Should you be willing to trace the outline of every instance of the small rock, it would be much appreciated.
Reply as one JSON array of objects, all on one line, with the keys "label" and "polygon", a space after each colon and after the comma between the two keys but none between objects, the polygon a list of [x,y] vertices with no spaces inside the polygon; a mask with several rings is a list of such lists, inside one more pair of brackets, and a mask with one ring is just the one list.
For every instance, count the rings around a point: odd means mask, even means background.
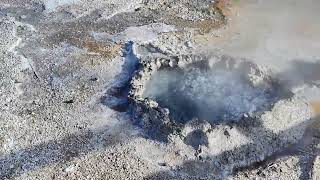
[{"label": "small rock", "polygon": [[230,133],[226,130],[225,129],[224,134],[225,136],[230,137]]},{"label": "small rock", "polygon": [[149,103],[150,107],[155,108],[153,107],[158,107],[158,103],[155,101],[151,101],[153,100],[149,101]]},{"label": "small rock", "polygon": [[96,77],[92,77],[91,76],[90,81],[97,81],[99,79]]},{"label": "small rock", "polygon": [[189,41],[185,43],[188,48],[192,48],[193,46],[191,42]]},{"label": "small rock", "polygon": [[63,101],[63,103],[70,104],[74,103],[74,100],[72,99],[68,100]]},{"label": "small rock", "polygon": [[160,166],[167,166],[167,163],[165,162],[161,162],[157,164]]},{"label": "small rock", "polygon": [[170,68],[171,67],[175,67],[177,64],[178,63],[173,60],[172,59],[169,63]]},{"label": "small rock", "polygon": [[66,173],[71,172],[75,170],[75,166],[73,165],[69,166],[64,169],[64,172],[68,172]]}]

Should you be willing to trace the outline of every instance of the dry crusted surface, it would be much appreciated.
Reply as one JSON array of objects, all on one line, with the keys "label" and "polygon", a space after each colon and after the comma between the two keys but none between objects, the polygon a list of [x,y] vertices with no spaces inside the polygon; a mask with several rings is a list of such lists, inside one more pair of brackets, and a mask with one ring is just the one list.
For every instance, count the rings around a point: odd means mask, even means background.
[{"label": "dry crusted surface", "polygon": [[[209,148],[204,147],[201,152],[185,144],[180,137],[174,136],[167,144],[146,137],[145,130],[134,124],[129,113],[116,111],[110,104],[121,103],[125,94],[121,91],[132,75],[124,64],[136,56],[132,52],[139,52],[138,56],[168,56],[187,53],[193,50],[193,35],[207,33],[213,28],[223,25],[226,21],[222,10],[213,5],[211,1],[195,1],[185,0],[181,1],[165,0],[161,1],[143,0],[130,1],[118,0],[69,1],[41,0],[2,0],[0,4],[0,173],[0,179],[164,179],[177,178],[175,179],[222,178],[229,176],[234,169],[263,160],[277,149],[287,146],[288,142],[294,144],[302,137],[306,119],[310,116],[307,104],[294,99],[277,103],[273,112],[267,113],[264,118],[268,123],[261,129],[244,130],[250,138],[243,134],[241,127],[231,129],[227,126],[221,125],[212,129]],[[272,177],[287,176],[293,171],[292,178],[311,170],[315,177],[319,174],[317,168],[307,167],[303,170],[295,165],[297,160],[294,156],[287,159],[276,160],[275,171],[268,169],[264,173]],[[131,36],[125,33],[129,27],[136,27],[143,32]],[[217,149],[215,144],[221,142],[216,137],[225,138],[228,143]],[[151,42],[142,40],[147,33],[154,38]],[[290,117],[285,115],[295,111],[294,121],[289,121]],[[130,46],[127,42],[136,38],[141,40]],[[305,157],[310,164],[314,158],[306,154]],[[148,27],[155,23],[160,30]],[[226,137],[225,130],[235,139]],[[277,118],[284,119],[280,127]],[[251,172],[242,172],[250,175],[255,173],[256,169]],[[313,141],[308,144],[314,151]],[[314,167],[319,165],[317,157]],[[241,178],[241,173],[234,176]],[[286,172],[279,174],[280,169]],[[271,132],[271,136],[263,133]],[[281,168],[287,163],[287,167]]]}]

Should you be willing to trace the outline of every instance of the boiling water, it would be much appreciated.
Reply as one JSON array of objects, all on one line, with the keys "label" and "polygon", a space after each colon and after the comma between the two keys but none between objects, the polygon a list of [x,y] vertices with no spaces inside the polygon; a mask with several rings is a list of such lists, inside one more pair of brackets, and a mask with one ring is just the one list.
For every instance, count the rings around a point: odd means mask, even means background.
[{"label": "boiling water", "polygon": [[197,67],[191,67],[187,69],[168,69],[158,71],[147,84],[144,96],[156,100],[161,107],[169,108],[171,117],[176,121],[183,123],[192,119],[197,118],[208,121],[213,123],[223,121],[237,121],[241,119],[245,113],[252,113],[265,108],[274,100],[272,93],[262,89],[253,87],[244,76],[237,72],[222,70],[200,69]]}]

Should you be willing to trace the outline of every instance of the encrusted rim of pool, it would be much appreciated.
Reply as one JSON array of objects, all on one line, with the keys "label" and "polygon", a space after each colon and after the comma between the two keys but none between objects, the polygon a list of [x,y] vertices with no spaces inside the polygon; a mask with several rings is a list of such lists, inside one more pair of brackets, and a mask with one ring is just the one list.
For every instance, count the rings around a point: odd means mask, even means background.
[{"label": "encrusted rim of pool", "polygon": [[[195,156],[207,157],[207,161],[210,162],[218,160],[221,164],[217,168],[227,168],[223,171],[232,171],[237,168],[241,167],[248,166],[255,162],[260,162],[277,153],[282,151],[290,145],[298,142],[302,137],[312,117],[312,111],[309,104],[295,96],[294,94],[282,87],[280,82],[271,77],[271,72],[267,68],[261,67],[244,59],[236,59],[226,56],[221,56],[201,55],[185,55],[170,57],[165,56],[157,57],[144,57],[140,59],[140,67],[136,72],[130,84],[129,98],[132,103],[131,110],[133,122],[143,128],[151,139],[166,142],[170,141],[177,143],[181,142],[186,145],[197,150]],[[146,84],[155,72],[162,68],[170,68],[185,67],[189,64],[208,60],[209,58],[214,64],[221,62],[226,66],[242,66],[247,67],[246,72],[250,73],[257,83],[261,83],[271,84],[277,87],[284,94],[267,111],[259,112],[245,117],[237,122],[223,122],[216,124],[211,124],[206,121],[197,119],[192,120],[184,124],[177,123],[170,119],[169,110],[165,108],[160,107],[157,102],[142,96]],[[230,163],[233,165],[230,170]],[[199,147],[202,151],[198,151]]]},{"label": "encrusted rim of pool", "polygon": [[[177,126],[181,123],[176,123],[176,121],[168,116],[171,111],[166,107],[160,107],[156,101],[156,100],[143,96],[143,92],[145,91],[146,85],[153,75],[156,72],[162,69],[173,69],[178,68],[183,69],[190,65],[196,64],[203,67],[212,69],[216,67],[224,69],[228,71],[237,71],[247,79],[249,84],[254,87],[260,88],[267,89],[274,92],[274,96],[280,99],[286,98],[291,96],[291,93],[281,86],[279,82],[275,79],[271,77],[271,72],[267,68],[259,66],[249,61],[242,59],[237,59],[227,56],[220,56],[206,55],[201,54],[197,55],[184,55],[176,57],[161,57],[155,58],[149,57],[141,59],[141,66],[133,78],[131,82],[131,88],[129,92],[129,97],[135,104],[140,106],[142,105],[149,109],[155,109],[162,113],[165,119],[170,119],[168,123]],[[254,114],[256,115],[263,113],[258,111]],[[271,104],[274,102],[270,102]]]},{"label": "encrusted rim of pool", "polygon": [[[205,133],[209,133],[214,126],[220,126],[228,129],[234,126],[244,127],[249,135],[253,128],[262,128],[263,131],[270,131],[268,130],[279,132],[279,129],[286,129],[286,127],[290,127],[290,124],[298,123],[310,117],[309,113],[310,107],[304,102],[294,97],[293,93],[282,87],[279,81],[271,76],[272,72],[268,68],[259,66],[245,59],[237,59],[227,56],[223,56],[199,54],[191,54],[187,55],[183,55],[169,57],[165,56],[155,57],[148,56],[140,59],[140,67],[135,74],[130,83],[129,99],[133,103],[132,108],[132,114],[134,123],[145,129],[150,137],[158,140],[165,141],[177,136],[183,139],[194,130],[200,127]],[[271,105],[272,107],[266,111],[260,111],[242,118],[244,119],[237,122],[221,122],[217,124],[211,124],[203,120],[194,120],[184,124],[178,123],[171,119],[169,115],[170,111],[166,108],[159,106],[157,102],[149,98],[144,98],[143,95],[146,85],[154,73],[163,68],[183,68],[194,63],[203,62],[207,61],[209,66],[225,66],[225,68],[242,68],[244,72],[249,74],[252,83],[256,83],[265,86],[270,86],[279,90],[279,97],[278,101]],[[300,111],[300,117],[299,115],[291,120],[286,117],[283,122],[276,119],[282,117],[274,117],[282,115],[282,111],[285,113],[293,113],[295,114]],[[194,126],[196,124],[197,128],[193,127],[187,131],[187,127]],[[284,111],[289,108],[290,108],[290,111]],[[203,128],[203,127],[211,126],[208,128]],[[294,139],[299,139],[294,136]],[[297,134],[301,135],[301,132]]]}]

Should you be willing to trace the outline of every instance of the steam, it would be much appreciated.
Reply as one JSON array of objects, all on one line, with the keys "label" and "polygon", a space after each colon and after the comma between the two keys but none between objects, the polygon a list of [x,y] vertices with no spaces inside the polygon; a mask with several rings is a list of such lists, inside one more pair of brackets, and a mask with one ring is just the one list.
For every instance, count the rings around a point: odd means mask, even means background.
[{"label": "steam", "polygon": [[307,101],[311,102],[316,101],[320,101],[320,64],[319,60],[315,60],[314,62],[307,62],[303,60],[295,60],[288,64],[288,69],[277,74],[278,79],[280,79],[282,84],[287,86],[287,88],[292,90],[297,96],[307,100]]},{"label": "steam", "polygon": [[295,93],[298,90],[301,95],[306,97],[311,100],[320,100],[319,92],[320,78],[319,68],[320,52],[320,19],[318,18],[320,14],[320,1],[316,0],[260,0],[241,1],[233,1],[231,11],[233,12],[228,23],[228,28],[218,30],[215,37],[204,43],[203,48],[211,52],[218,52],[234,57],[240,57],[250,59],[257,64],[267,66],[277,74],[276,78],[283,79],[282,83]]},{"label": "steam", "polygon": [[147,85],[144,93],[144,97],[148,97],[157,101],[161,107],[169,108],[172,119],[182,123],[195,118],[206,120],[213,123],[223,121],[238,121],[247,113],[252,113],[265,108],[275,100],[273,94],[262,88],[253,87],[243,75],[238,72],[229,71],[222,69],[212,70],[214,69],[202,69],[195,67],[190,67],[186,69],[166,69],[158,71],[153,77]]}]

